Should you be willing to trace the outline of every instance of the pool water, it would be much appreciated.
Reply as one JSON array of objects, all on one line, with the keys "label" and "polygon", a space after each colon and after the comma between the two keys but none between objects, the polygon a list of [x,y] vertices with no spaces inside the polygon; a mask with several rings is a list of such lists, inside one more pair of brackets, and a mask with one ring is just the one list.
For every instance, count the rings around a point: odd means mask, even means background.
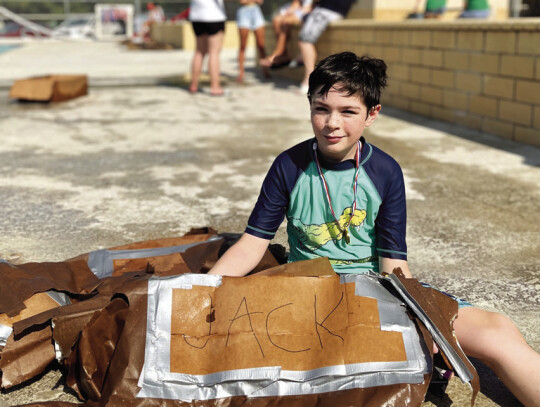
[{"label": "pool water", "polygon": [[0,54],[4,53],[5,52],[9,51],[18,47],[20,46],[18,45],[6,45],[0,44]]}]

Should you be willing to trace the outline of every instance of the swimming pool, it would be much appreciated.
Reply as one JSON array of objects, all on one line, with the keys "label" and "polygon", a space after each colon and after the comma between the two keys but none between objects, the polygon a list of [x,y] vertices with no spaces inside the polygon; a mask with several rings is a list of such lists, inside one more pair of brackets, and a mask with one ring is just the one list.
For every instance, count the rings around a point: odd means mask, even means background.
[{"label": "swimming pool", "polygon": [[18,47],[19,47],[19,45],[5,44],[0,44],[0,54],[1,54],[5,52],[9,51]]}]

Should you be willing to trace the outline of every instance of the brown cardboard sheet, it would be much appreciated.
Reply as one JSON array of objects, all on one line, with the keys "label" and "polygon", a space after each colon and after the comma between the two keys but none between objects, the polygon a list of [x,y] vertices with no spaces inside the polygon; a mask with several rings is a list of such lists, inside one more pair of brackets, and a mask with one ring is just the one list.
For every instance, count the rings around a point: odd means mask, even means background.
[{"label": "brown cardboard sheet", "polygon": [[14,265],[6,263],[0,263],[0,274],[3,280],[0,286],[0,313],[4,313],[9,317],[13,317],[20,313],[25,308],[24,301],[37,293],[52,290],[61,291],[72,294],[90,294],[98,286],[100,281],[89,269],[83,258],[77,260],[61,262],[29,263],[18,265]]},{"label": "brown cardboard sheet", "polygon": [[47,76],[35,77],[15,81],[10,90],[9,97],[16,99],[28,101],[47,102],[56,102],[63,101],[86,95],[88,94],[88,80],[86,75],[51,75]]},{"label": "brown cardboard sheet", "polygon": [[[474,377],[471,381],[471,385],[473,390],[471,404],[473,406],[477,394],[480,388],[479,378],[475,368],[468,359],[459,345],[453,331],[452,325],[458,314],[458,306],[457,302],[436,289],[423,287],[416,279],[406,279],[400,269],[395,269],[394,272],[399,278],[407,290],[415,299],[444,336],[456,353],[461,357],[462,361],[466,364],[468,369],[472,372]],[[442,351],[441,353],[446,363],[451,369],[451,365]],[[419,320],[417,324],[422,324]]]},{"label": "brown cardboard sheet", "polygon": [[[96,340],[77,343],[76,359],[70,358],[69,367],[71,380],[81,380],[75,387],[86,397],[91,396],[101,406],[233,406],[349,406],[353,405],[372,406],[420,406],[430,381],[427,374],[423,383],[392,385],[373,388],[331,392],[322,394],[295,396],[250,398],[237,396],[205,401],[186,403],[175,400],[167,400],[135,397],[139,390],[137,384],[144,360],[147,295],[147,282],[142,278],[122,290],[129,306],[123,326],[107,369],[102,367],[97,370],[108,372],[105,378],[80,377],[76,372],[88,369],[94,372],[96,359],[93,355],[102,353],[103,341]],[[261,301],[269,296],[268,289],[279,292],[286,285],[283,280],[289,280],[292,275],[274,277],[256,276],[240,279],[224,279],[223,293],[216,296],[214,306],[216,310],[222,306],[235,310],[240,310],[237,316],[238,325],[234,328],[240,333],[248,331],[248,335],[242,339],[254,349],[246,353],[256,354],[260,351],[248,322],[245,298],[235,291],[249,292],[249,298],[261,297]],[[339,333],[339,325],[348,311],[340,317],[336,307],[335,321],[333,315],[324,321],[344,293],[343,299],[351,293],[350,286],[341,292],[335,288],[336,277],[326,277],[324,271],[317,272],[312,265],[306,269],[312,274],[321,274],[322,277],[302,277],[302,285],[309,284],[309,280],[323,282],[320,292],[330,303],[322,302],[320,323],[330,331],[334,330]],[[209,309],[212,289],[198,289],[197,294],[185,299],[177,298],[180,303],[190,303],[192,312],[182,318],[202,321],[201,326],[193,325],[195,335],[208,333],[209,323],[213,318]],[[354,314],[366,308],[366,315],[356,315],[353,320],[370,328],[379,323],[375,314],[369,310],[373,306],[367,298],[350,308]],[[296,322],[311,325],[302,320],[302,315],[291,323],[289,319],[295,314],[290,307],[283,307],[289,315],[282,315],[282,327],[275,326],[274,334],[283,329],[294,330]],[[98,338],[103,328],[95,324],[86,328],[86,336]],[[401,350],[390,349],[383,357],[401,359],[403,355]],[[109,315],[94,320],[116,320],[111,309],[105,308],[101,312]],[[264,321],[267,316],[258,314],[257,306],[251,307],[248,302],[249,312],[253,318],[263,316]],[[336,341],[327,330],[321,334],[324,342]],[[381,348],[393,348],[393,346],[380,346],[380,341],[385,339],[377,339],[375,353]],[[302,313],[309,314],[314,312],[314,298],[308,310]],[[218,358],[230,358],[229,354],[221,354]],[[221,363],[213,356],[209,356],[216,363]],[[306,345],[286,343],[287,346]],[[220,319],[216,312],[214,321]],[[321,346],[317,338],[315,344]],[[237,335],[240,342],[242,335]],[[271,278],[276,280],[266,281]]]}]

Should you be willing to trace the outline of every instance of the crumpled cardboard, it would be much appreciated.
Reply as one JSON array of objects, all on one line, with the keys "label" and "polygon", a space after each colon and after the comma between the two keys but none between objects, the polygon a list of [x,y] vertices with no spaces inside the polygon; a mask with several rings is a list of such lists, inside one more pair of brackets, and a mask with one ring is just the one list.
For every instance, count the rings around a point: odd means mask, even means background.
[{"label": "crumpled cardboard", "polygon": [[[181,237],[152,240],[113,247],[108,251],[138,250],[201,243],[183,252],[162,256],[120,260],[114,262],[113,276],[105,279],[98,278],[88,266],[89,253],[61,262],[28,263],[19,265],[0,263],[0,274],[4,280],[0,287],[0,325],[12,327],[13,332],[4,348],[0,347],[0,387],[9,388],[22,383],[42,372],[56,357],[60,359],[68,357],[80,333],[95,313],[107,306],[111,298],[126,281],[140,275],[170,275],[186,273],[205,273],[213,266],[221,253],[237,239],[237,235],[226,235],[218,240],[216,231],[206,228],[193,230]],[[51,290],[69,294],[76,303],[62,307],[50,302],[45,292]],[[278,265],[276,260],[269,251],[256,269],[260,269]]]},{"label": "crumpled cardboard", "polygon": [[[21,270],[25,283],[18,281],[23,294],[13,296],[3,303],[0,294],[0,312],[10,311],[12,319],[25,309],[25,301],[44,289],[55,289],[55,273],[60,273],[59,283],[76,300],[73,304],[46,310],[13,323],[14,333],[0,354],[3,388],[22,382],[42,372],[56,355],[66,367],[68,384],[88,406],[307,406],[404,406],[419,406],[423,400],[431,377],[430,373],[425,374],[421,383],[403,383],[345,390],[334,390],[316,394],[281,395],[264,397],[233,396],[188,402],[159,398],[137,398],[147,345],[146,336],[148,318],[149,280],[165,283],[170,276],[186,273],[206,273],[236,237],[227,236],[216,244],[214,230],[201,230],[180,238],[164,239],[121,246],[108,250],[128,250],[203,242],[201,246],[194,246],[182,253],[147,259],[121,259],[114,264],[113,276],[99,280],[86,265],[88,254],[58,263],[35,263],[31,266],[8,266],[12,281],[17,281],[15,270]],[[327,353],[315,352],[312,356],[283,362],[290,369],[309,369],[341,362],[345,354],[358,361],[374,359],[398,360],[403,358],[403,349],[394,332],[382,332],[378,329],[373,302],[365,299],[357,303],[351,300],[349,311],[345,312],[338,305],[342,299],[336,287],[336,277],[326,258],[281,265],[269,251],[255,274],[241,279],[224,278],[220,290],[212,292],[206,287],[198,287],[190,291],[174,290],[174,304],[179,311],[171,319],[172,332],[171,361],[173,370],[203,375],[229,368],[228,361],[234,368],[244,369],[254,365],[264,365],[264,359],[273,357],[268,345],[274,345],[291,350],[316,349],[319,340],[334,344]],[[440,292],[423,287],[415,280],[407,280],[400,274],[400,279],[456,351],[461,351],[453,335],[451,324],[457,314],[457,304]],[[200,360],[187,357],[185,347],[188,342],[199,347],[208,339],[219,342],[227,341],[227,337],[248,352],[210,353]],[[342,352],[338,345],[351,324],[364,326],[355,330],[355,336],[363,339],[359,348],[362,352],[353,349],[350,355]],[[298,297],[299,312],[295,313],[289,302],[273,308],[273,313],[260,311],[282,295]],[[415,316],[411,316],[431,358],[432,340],[427,329]],[[263,322],[275,326],[272,332],[263,324],[250,328],[246,316],[251,312],[259,312]],[[304,294],[309,287],[318,290],[320,302],[315,304]],[[302,327],[311,334],[291,336],[284,342],[283,330],[300,333]],[[71,404],[62,402],[33,403],[37,406],[64,407]],[[39,349],[44,358],[33,361],[31,348]],[[478,376],[465,357],[475,375],[471,383],[476,395]],[[310,323],[306,316],[318,310],[320,317]],[[218,313],[220,309],[233,314],[226,317]],[[352,294],[349,286],[344,292],[349,298]],[[244,302],[241,293],[248,293]],[[235,321],[231,335],[231,320]],[[77,275],[67,278],[71,271]],[[246,308],[253,302],[255,308]],[[256,332],[259,342],[253,340]]]},{"label": "crumpled cardboard", "polygon": [[15,81],[10,90],[9,97],[20,100],[42,102],[59,102],[83,96],[88,94],[88,80],[86,75],[47,75],[49,76],[34,77]]},{"label": "crumpled cardboard", "polygon": [[[141,277],[119,293],[129,307],[123,322],[118,319],[118,313],[127,311],[117,298],[115,306],[103,309],[98,320],[114,321],[111,334],[95,323],[84,328],[84,335],[97,339],[93,341],[78,342],[68,361],[69,369],[69,383],[83,398],[91,398],[88,405],[115,406],[125,405],[138,406],[237,406],[241,405],[258,406],[292,405],[305,406],[347,406],[351,405],[374,406],[419,406],[424,398],[431,375],[426,374],[422,383],[412,384],[395,384],[362,389],[338,390],[317,394],[259,397],[235,396],[215,399],[184,402],[177,400],[150,398],[136,398],[140,389],[138,384],[145,357],[144,333],[147,320],[147,280]],[[238,307],[238,303],[246,305],[238,297],[239,293],[253,290],[253,298],[260,297],[261,303],[270,302],[292,284],[297,293],[301,296],[300,286],[294,286],[295,281],[310,276],[316,283],[322,281],[323,291],[328,292],[328,282],[340,278],[328,273],[329,264],[324,258],[313,261],[300,262],[278,267],[274,271],[270,270],[254,276],[241,279],[225,278],[222,286],[224,290],[221,300],[215,298],[215,314],[207,310],[209,289],[198,289],[185,299],[180,293],[175,302],[178,312],[173,315],[172,327],[190,325],[193,332],[200,332],[190,337],[175,335],[180,343],[171,346],[171,369],[201,374],[216,372],[223,368],[224,359],[232,359],[238,369],[246,368],[263,360],[262,352],[266,352],[268,341],[259,336],[259,342],[253,340],[253,333],[257,331],[244,326],[234,340],[240,341],[239,346],[245,346],[245,352],[234,355],[228,353],[210,354],[195,363],[187,358],[185,345],[188,341],[199,347],[208,339],[204,333],[208,328],[208,320],[218,319],[218,307],[238,311],[228,321],[250,313],[247,308]],[[426,307],[426,312],[448,328],[441,330],[455,343],[451,330],[450,324],[457,311],[453,304],[448,303],[444,294],[409,283],[416,290],[415,295],[421,298],[426,294],[428,301],[420,300]],[[394,361],[403,357],[398,341],[372,337],[368,332],[365,340],[358,342],[364,351],[357,354],[358,358],[387,358]],[[97,368],[95,355],[104,355],[101,362],[108,365],[108,375],[104,378],[99,374],[94,378],[80,373],[88,371],[106,371],[105,367]],[[323,366],[326,355],[321,354],[313,358],[306,358],[301,361],[304,365],[295,368],[314,367],[321,361]],[[432,343],[426,329],[420,323],[418,328],[424,338],[429,352]],[[226,341],[227,329],[216,327],[216,341]],[[287,342],[287,346],[298,350],[307,338],[303,338],[299,343]],[[105,341],[108,347],[114,347],[111,359],[103,349]],[[281,321],[282,326],[291,325],[290,314]],[[323,328],[339,333],[338,324]],[[340,353],[331,351],[328,356],[340,359]],[[184,313],[191,303],[193,311],[189,316]],[[444,310],[440,310],[436,302],[439,296]],[[372,325],[367,321],[364,325],[367,333]],[[115,337],[116,342],[103,340]],[[361,317],[360,312],[351,318]],[[292,327],[299,321],[294,320]]]}]

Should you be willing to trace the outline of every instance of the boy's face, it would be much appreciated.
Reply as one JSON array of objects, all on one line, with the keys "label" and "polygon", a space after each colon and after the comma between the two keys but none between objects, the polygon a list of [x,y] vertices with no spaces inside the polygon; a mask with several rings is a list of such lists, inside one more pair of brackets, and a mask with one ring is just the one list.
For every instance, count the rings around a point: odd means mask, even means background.
[{"label": "boy's face", "polygon": [[349,159],[354,159],[358,140],[362,135],[365,128],[370,126],[375,120],[382,106],[379,105],[369,111],[359,96],[355,94],[348,96],[346,92],[340,91],[334,86],[329,91],[327,95],[320,95],[317,90],[311,100],[311,120],[319,151],[325,158],[331,161],[343,161]]}]

